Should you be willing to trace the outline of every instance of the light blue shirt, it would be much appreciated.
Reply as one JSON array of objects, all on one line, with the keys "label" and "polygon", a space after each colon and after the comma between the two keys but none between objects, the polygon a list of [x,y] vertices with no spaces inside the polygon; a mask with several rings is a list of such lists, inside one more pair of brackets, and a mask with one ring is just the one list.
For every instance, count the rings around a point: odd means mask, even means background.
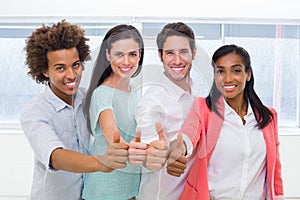
[{"label": "light blue shirt", "polygon": [[[100,113],[105,110],[113,110],[121,137],[128,143],[133,139],[135,135],[136,125],[134,117],[135,108],[137,101],[137,97],[132,85],[130,93],[123,92],[119,90],[111,88],[101,84],[93,93],[91,101],[90,110],[91,127],[95,139],[94,142],[91,153],[94,155],[103,155],[107,148],[106,140],[100,127],[98,121]],[[141,169],[140,166],[134,166],[127,163],[127,167],[123,169],[117,169],[110,173],[98,172],[86,174],[86,178],[84,183],[83,198],[87,200],[97,200],[101,199],[110,200],[125,200],[138,195],[138,192],[140,180],[140,173]]]},{"label": "light blue shirt", "polygon": [[21,125],[27,139],[34,153],[34,167],[32,187],[30,199],[33,200],[60,200],[64,199],[73,200],[80,200],[83,186],[83,174],[79,173],[73,173],[60,170],[55,170],[49,166],[50,157],[52,152],[57,148],[62,148],[83,153],[87,153],[90,138],[90,134],[87,129],[86,120],[83,111],[83,105],[85,98],[85,91],[79,88],[74,101],[74,108],[63,101],[54,94],[48,85],[44,91],[33,102],[26,106],[21,116]]}]

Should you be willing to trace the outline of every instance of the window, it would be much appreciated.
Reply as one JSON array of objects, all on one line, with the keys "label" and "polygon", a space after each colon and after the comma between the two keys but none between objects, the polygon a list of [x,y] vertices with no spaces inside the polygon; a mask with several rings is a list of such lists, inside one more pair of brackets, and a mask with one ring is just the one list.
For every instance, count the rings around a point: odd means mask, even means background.
[{"label": "window", "polygon": [[278,114],[280,126],[299,127],[299,66],[300,66],[299,57],[300,50],[299,49],[299,25],[257,25],[253,24],[241,25],[229,25],[225,25],[225,43],[234,43],[244,47],[249,53],[252,60],[252,64],[255,81],[255,89],[265,104],[276,108]]},{"label": "window", "polygon": [[[250,54],[252,61],[253,72],[255,77],[255,88],[264,103],[269,106],[275,107],[279,116],[279,126],[284,127],[299,127],[300,111],[300,83],[300,30],[299,26],[300,22],[292,24],[281,22],[277,24],[273,22],[270,23],[261,21],[252,23],[232,20],[231,22],[218,20],[184,19],[184,22],[191,26],[196,35],[198,51],[198,55],[194,62],[192,74],[198,77],[201,81],[203,91],[202,96],[206,96],[212,80],[212,70],[210,64],[210,59],[214,51],[223,44],[229,44],[233,43],[244,47]],[[41,92],[43,86],[35,83],[27,74],[27,68],[25,65],[25,55],[23,49],[25,45],[25,39],[37,27],[44,23],[51,24],[60,20],[59,18],[51,19],[26,18],[26,20],[19,18],[7,20],[5,17],[0,17],[0,51],[1,55],[0,59],[2,72],[0,75],[0,124],[10,123],[19,124],[19,117],[24,105]],[[77,24],[85,29],[87,35],[90,39],[89,44],[91,47],[92,57],[95,58],[103,37],[107,30],[113,26],[121,23],[132,24],[140,30],[144,38],[145,48],[144,68],[148,72],[141,75],[141,80],[151,78],[151,74],[156,75],[151,70],[152,65],[162,65],[157,55],[156,39],[156,35],[166,23],[174,21],[182,21],[179,19],[166,19],[130,17],[106,17],[101,18],[89,17],[74,17],[67,21]],[[86,63],[85,71],[83,75],[82,84],[85,88],[88,86],[93,64],[93,60]]]}]

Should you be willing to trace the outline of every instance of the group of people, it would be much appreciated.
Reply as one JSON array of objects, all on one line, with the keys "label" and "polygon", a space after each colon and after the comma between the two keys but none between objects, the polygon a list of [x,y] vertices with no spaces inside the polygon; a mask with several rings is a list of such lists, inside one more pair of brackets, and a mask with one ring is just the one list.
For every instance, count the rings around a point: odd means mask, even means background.
[{"label": "group of people", "polygon": [[199,97],[199,90],[197,80],[192,79],[190,73],[197,50],[194,32],[187,24],[180,22],[170,23],[164,26],[157,36],[158,55],[165,71],[161,74],[157,74],[159,83],[152,86],[140,97],[130,79],[138,76],[142,69],[144,54],[144,43],[140,32],[132,25],[120,24],[108,30],[101,44],[87,91],[79,87],[85,61],[90,60],[90,51],[84,29],[63,20],[51,26],[44,25],[33,32],[26,42],[26,63],[30,69],[28,73],[38,83],[46,84],[45,90],[25,108],[20,119],[22,128],[34,154],[34,170],[30,200],[59,200],[63,199],[78,200],[98,200],[102,199],[123,200],[163,200],[190,199],[194,200],[225,199],[241,199],[245,200],[262,199],[273,200],[284,199],[278,144],[277,114],[275,110],[263,104],[254,89],[254,78],[249,53],[243,48],[232,44],[222,46],[215,51],[212,57],[212,69],[214,73],[214,80],[210,91],[206,98]]}]

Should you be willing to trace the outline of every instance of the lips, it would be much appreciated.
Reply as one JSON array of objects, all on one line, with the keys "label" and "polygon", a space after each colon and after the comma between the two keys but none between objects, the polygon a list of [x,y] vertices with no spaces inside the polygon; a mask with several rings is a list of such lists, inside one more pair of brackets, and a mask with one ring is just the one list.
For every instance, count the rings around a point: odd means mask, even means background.
[{"label": "lips", "polygon": [[131,68],[129,67],[120,67],[119,69],[123,72],[125,73],[131,70]]},{"label": "lips", "polygon": [[171,69],[177,73],[179,73],[183,71],[185,67],[171,67]]},{"label": "lips", "polygon": [[233,91],[236,87],[236,85],[225,85],[227,86],[224,85],[223,87],[226,92],[228,92]]},{"label": "lips", "polygon": [[76,81],[72,82],[66,83],[64,84],[66,85],[68,89],[74,89],[76,86]]}]

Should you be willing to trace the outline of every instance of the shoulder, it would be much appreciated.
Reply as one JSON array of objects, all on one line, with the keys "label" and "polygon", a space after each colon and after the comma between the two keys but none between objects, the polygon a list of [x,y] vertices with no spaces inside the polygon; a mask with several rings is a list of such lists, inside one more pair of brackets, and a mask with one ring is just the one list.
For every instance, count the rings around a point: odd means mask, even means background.
[{"label": "shoulder", "polygon": [[78,88],[77,92],[77,96],[81,99],[85,99],[87,90],[86,89],[86,88],[81,87],[79,88]]},{"label": "shoulder", "polygon": [[275,108],[266,106],[267,109],[272,112],[272,114],[278,115],[277,114],[277,110],[276,112]]},{"label": "shoulder", "polygon": [[99,86],[94,90],[92,94],[92,98],[96,98],[95,97],[99,98],[99,97],[103,98],[111,96],[113,93],[113,89],[104,85],[101,85]]},{"label": "shoulder", "polygon": [[158,84],[154,84],[156,85],[148,86],[148,88],[143,96],[154,96],[152,95],[158,96],[164,94],[166,91],[167,93],[167,88],[162,85]]},{"label": "shoulder", "polygon": [[273,115],[273,121],[272,119],[273,123],[275,120],[276,124],[278,119],[277,110],[276,112],[275,108],[270,107],[266,107]]},{"label": "shoulder", "polygon": [[202,97],[197,97],[194,103],[195,105],[196,103],[199,107],[199,110],[201,107],[202,111],[204,109],[208,109],[206,102],[206,98]]},{"label": "shoulder", "polygon": [[34,98],[31,102],[24,106],[20,117],[21,121],[31,119],[42,119],[51,117],[51,115],[55,112],[56,112],[55,108],[45,97],[42,93]]}]

